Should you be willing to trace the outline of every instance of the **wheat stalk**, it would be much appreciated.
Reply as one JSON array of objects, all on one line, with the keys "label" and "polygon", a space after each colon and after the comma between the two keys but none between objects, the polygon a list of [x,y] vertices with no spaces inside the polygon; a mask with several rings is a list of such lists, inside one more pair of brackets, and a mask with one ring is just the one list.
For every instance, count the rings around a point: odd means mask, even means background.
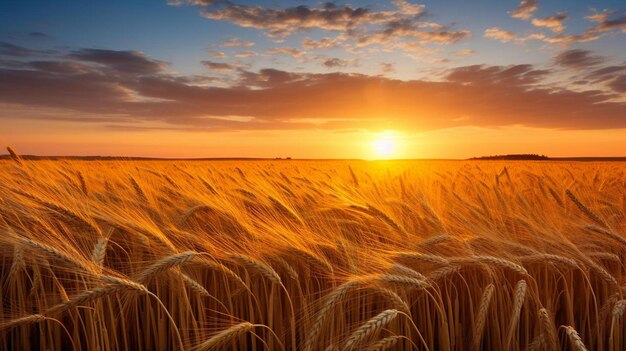
[{"label": "wheat stalk", "polygon": [[251,323],[247,322],[242,322],[221,331],[210,338],[206,341],[195,347],[194,348],[195,351],[202,351],[215,350],[220,348],[229,342],[254,329],[255,325]]},{"label": "wheat stalk", "polygon": [[581,339],[578,333],[572,326],[568,326],[562,325],[561,328],[564,328],[567,335],[571,343],[574,350],[577,351],[588,351],[585,345]]},{"label": "wheat stalk", "polygon": [[566,189],[566,194],[579,210],[585,214],[589,219],[598,224],[601,225],[606,228],[608,227],[604,221],[599,218],[599,217],[583,204],[576,197],[569,189],[567,191]]},{"label": "wheat stalk", "polygon": [[375,285],[371,288],[377,291],[382,295],[387,297],[393,304],[396,308],[402,310],[409,315],[410,309],[407,303],[395,292],[387,288]]},{"label": "wheat stalk", "polygon": [[194,291],[199,294],[206,297],[211,297],[210,293],[199,283],[195,280],[187,275],[181,272],[177,272],[183,280],[192,291]]},{"label": "wheat stalk", "polygon": [[525,300],[527,285],[525,280],[519,280],[516,286],[514,296],[513,307],[510,316],[510,321],[507,329],[505,341],[506,349],[510,351],[512,343],[519,321],[521,310]]},{"label": "wheat stalk", "polygon": [[46,310],[44,314],[47,315],[51,315],[61,313],[75,307],[83,305],[91,301],[96,300],[121,291],[136,291],[144,293],[148,293],[148,290],[144,286],[125,279],[110,277],[106,277],[102,279],[110,283],[106,286],[100,287],[85,291],[77,295],[73,296],[67,301],[54,306]]},{"label": "wheat stalk", "polygon": [[272,268],[270,266],[252,259],[248,257],[240,255],[231,255],[231,257],[240,263],[247,267],[257,271],[263,276],[274,283],[281,284],[281,279],[278,273]]},{"label": "wheat stalk", "polygon": [[365,351],[384,351],[389,349],[397,344],[399,340],[403,339],[405,337],[401,336],[392,336],[385,338],[373,343],[366,348]]},{"label": "wheat stalk", "polygon": [[299,277],[299,275],[295,268],[284,259],[280,257],[277,257],[276,260],[284,267],[291,279],[298,281]]},{"label": "wheat stalk", "polygon": [[558,263],[575,268],[579,268],[575,260],[559,255],[549,254],[542,253],[542,254],[529,255],[525,256],[517,257],[523,263],[538,263],[543,264],[547,261],[552,261],[550,262]]},{"label": "wheat stalk", "polygon": [[18,326],[39,323],[46,320],[47,317],[41,314],[34,314],[26,316],[17,318],[1,323],[0,324],[0,331],[6,330]]},{"label": "wheat stalk", "polygon": [[342,300],[345,295],[354,287],[362,281],[358,279],[354,279],[346,282],[340,286],[332,290],[325,298],[326,299],[317,313],[313,324],[309,331],[304,343],[303,350],[305,351],[309,351],[313,349],[313,344],[318,338],[322,327],[327,317],[329,312],[335,305],[337,303]]},{"label": "wheat stalk", "polygon": [[430,246],[450,240],[451,238],[450,236],[446,234],[442,234],[442,235],[433,236],[433,237],[420,241],[419,246],[422,247],[426,247]]},{"label": "wheat stalk", "polygon": [[588,257],[594,259],[600,260],[613,261],[619,263],[623,262],[622,261],[620,257],[618,255],[606,252],[592,252],[587,254]]},{"label": "wheat stalk", "polygon": [[357,188],[359,186],[359,182],[357,177],[351,166],[348,166],[351,177],[354,184]]},{"label": "wheat stalk", "polygon": [[108,240],[104,237],[100,237],[97,242],[92,252],[91,256],[92,260],[97,266],[102,267],[103,267],[106,254]]},{"label": "wheat stalk", "polygon": [[147,268],[136,275],[134,279],[138,282],[145,283],[154,276],[158,274],[168,270],[174,267],[179,266],[191,260],[200,254],[196,253],[198,252],[190,251],[184,252],[165,257],[159,260]]},{"label": "wheat stalk", "polygon": [[484,289],[478,309],[477,315],[475,319],[474,324],[473,346],[474,350],[479,350],[481,345],[488,312],[491,301],[495,288],[494,284],[490,284]]},{"label": "wheat stalk", "polygon": [[626,300],[620,300],[615,303],[612,313],[613,317],[620,318],[622,317],[624,313],[624,309],[626,308]]},{"label": "wheat stalk", "polygon": [[400,285],[404,285],[409,287],[413,287],[421,289],[426,288],[432,286],[425,280],[400,275],[390,274],[383,274],[373,278],[375,280],[384,283],[394,283]]},{"label": "wheat stalk", "polygon": [[436,282],[447,277],[460,271],[462,267],[461,265],[449,265],[451,266],[443,267],[432,272],[428,275],[428,277],[430,281]]},{"label": "wheat stalk", "polygon": [[88,195],[88,190],[87,185],[82,173],[79,171],[77,174],[79,181],[81,189],[84,195]]},{"label": "wheat stalk", "polygon": [[423,280],[427,280],[427,278],[422,274],[410,268],[400,264],[397,263],[392,266],[390,270],[400,274],[403,275],[417,279]]},{"label": "wheat stalk", "polygon": [[618,242],[626,246],[626,239],[608,230],[592,225],[588,225],[584,227],[584,228],[593,232],[601,234]]},{"label": "wheat stalk", "polygon": [[558,345],[558,337],[556,333],[555,326],[553,321],[548,310],[542,307],[538,312],[540,323],[543,344],[547,346],[546,348],[548,351],[553,350],[557,350],[559,346]]},{"label": "wheat stalk", "polygon": [[408,252],[398,252],[400,253],[395,253],[395,257],[399,258],[403,258],[415,260],[420,261],[427,263],[442,265],[446,265],[450,263],[448,259],[439,256],[427,254]]},{"label": "wheat stalk", "polygon": [[511,261],[502,258],[491,256],[471,256],[469,257],[463,257],[453,258],[448,261],[452,264],[491,264],[499,267],[503,269],[510,270],[517,273],[521,275],[529,275],[526,269],[520,265]]},{"label": "wheat stalk", "polygon": [[398,311],[394,309],[390,309],[384,311],[368,320],[368,321],[354,331],[346,341],[344,345],[344,350],[350,350],[362,342],[367,338],[377,332],[388,324],[398,315]]},{"label": "wheat stalk", "polygon": [[130,177],[130,181],[137,195],[142,202],[146,203],[148,200],[146,194],[137,182],[133,177]]},{"label": "wheat stalk", "polygon": [[6,148],[12,160],[21,165],[22,163],[21,157],[16,153],[12,147],[8,146]]},{"label": "wheat stalk", "polygon": [[18,237],[20,242],[37,250],[67,263],[85,272],[94,272],[93,267],[84,263],[81,257],[74,259],[67,255],[61,251],[50,246],[33,240],[28,238],[22,237]]}]

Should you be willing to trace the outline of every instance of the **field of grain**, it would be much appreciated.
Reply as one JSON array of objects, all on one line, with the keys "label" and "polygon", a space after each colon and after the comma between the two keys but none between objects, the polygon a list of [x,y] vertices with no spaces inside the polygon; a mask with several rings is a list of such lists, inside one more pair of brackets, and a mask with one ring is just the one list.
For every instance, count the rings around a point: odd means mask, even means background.
[{"label": "field of grain", "polygon": [[30,161],[17,159],[0,161],[0,275],[2,307],[0,318],[0,349],[53,350],[507,350],[624,350],[626,346],[625,308],[626,210],[626,163],[443,161],[214,161]]}]

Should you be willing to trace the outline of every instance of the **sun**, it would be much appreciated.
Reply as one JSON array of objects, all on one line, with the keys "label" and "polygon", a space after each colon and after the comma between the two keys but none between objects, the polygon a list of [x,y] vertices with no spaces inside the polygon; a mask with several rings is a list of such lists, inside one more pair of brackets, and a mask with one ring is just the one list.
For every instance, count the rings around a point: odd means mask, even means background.
[{"label": "sun", "polygon": [[375,139],[372,143],[372,148],[375,156],[379,159],[388,159],[394,156],[397,146],[396,142],[393,138],[387,137],[381,137],[383,138]]}]

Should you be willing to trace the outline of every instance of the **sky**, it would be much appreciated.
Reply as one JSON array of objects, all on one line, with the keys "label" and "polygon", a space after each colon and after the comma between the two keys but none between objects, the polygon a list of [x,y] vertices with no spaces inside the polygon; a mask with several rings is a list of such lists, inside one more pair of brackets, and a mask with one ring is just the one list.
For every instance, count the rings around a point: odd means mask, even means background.
[{"label": "sky", "polygon": [[447,1],[371,0],[332,2],[289,0],[235,0],[31,1],[0,2],[0,144],[9,145],[23,154],[176,157],[408,158],[454,158],[513,153],[534,153],[552,156],[626,156],[626,2],[565,0]]}]

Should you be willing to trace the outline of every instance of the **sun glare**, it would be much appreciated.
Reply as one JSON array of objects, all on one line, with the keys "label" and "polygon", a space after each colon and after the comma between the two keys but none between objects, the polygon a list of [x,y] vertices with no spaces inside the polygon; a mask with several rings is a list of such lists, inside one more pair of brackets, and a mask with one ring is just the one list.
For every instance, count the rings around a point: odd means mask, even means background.
[{"label": "sun glare", "polygon": [[397,148],[396,142],[394,139],[387,137],[377,139],[372,142],[372,147],[375,157],[379,159],[387,159],[393,157]]}]

